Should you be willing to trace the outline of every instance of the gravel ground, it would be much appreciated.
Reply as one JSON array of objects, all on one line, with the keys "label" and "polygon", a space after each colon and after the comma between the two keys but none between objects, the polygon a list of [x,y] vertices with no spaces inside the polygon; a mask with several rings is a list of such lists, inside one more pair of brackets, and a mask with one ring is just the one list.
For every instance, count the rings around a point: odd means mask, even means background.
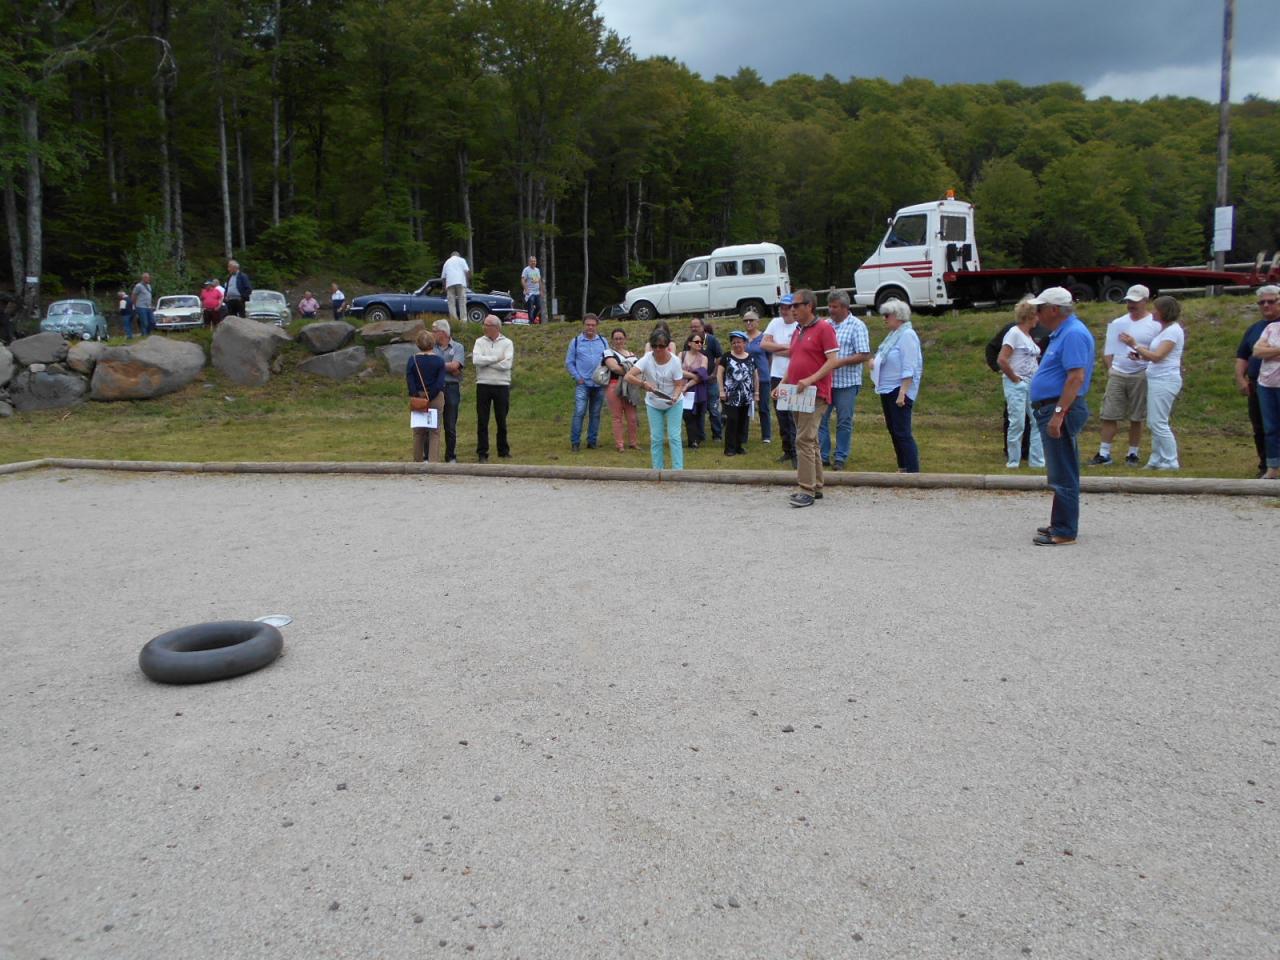
[{"label": "gravel ground", "polygon": [[[1047,495],[835,489],[815,509],[789,510],[784,489],[439,478],[191,476],[44,471],[0,479],[5,555],[0,761],[9,778],[0,807],[0,958],[571,958],[1260,958],[1280,956],[1280,738],[1277,629],[1265,616],[1263,577],[1245,575],[1274,551],[1275,500],[1089,496],[1079,546],[1049,550],[1029,544],[1048,511]],[[136,669],[144,641],[179,624],[290,613],[283,659],[248,677],[193,688],[154,685]]]}]

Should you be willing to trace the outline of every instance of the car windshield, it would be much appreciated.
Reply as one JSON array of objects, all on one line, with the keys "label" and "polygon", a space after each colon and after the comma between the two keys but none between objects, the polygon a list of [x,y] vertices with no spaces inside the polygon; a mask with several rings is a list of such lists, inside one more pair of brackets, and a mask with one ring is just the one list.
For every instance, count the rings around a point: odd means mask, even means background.
[{"label": "car windshield", "polygon": [[92,305],[83,301],[64,301],[50,304],[48,315],[53,316],[80,315],[92,315],[94,311]]},{"label": "car windshield", "polygon": [[160,298],[158,302],[158,309],[174,309],[199,307],[200,303],[197,297],[192,295],[182,295],[178,296],[168,296]]},{"label": "car windshield", "polygon": [[435,294],[442,295],[444,286],[442,278],[435,278],[428,281],[415,291],[415,295],[426,295]]},{"label": "car windshield", "polygon": [[255,302],[263,302],[271,304],[284,304],[285,299],[283,294],[275,291],[260,291],[254,291],[249,300]]}]

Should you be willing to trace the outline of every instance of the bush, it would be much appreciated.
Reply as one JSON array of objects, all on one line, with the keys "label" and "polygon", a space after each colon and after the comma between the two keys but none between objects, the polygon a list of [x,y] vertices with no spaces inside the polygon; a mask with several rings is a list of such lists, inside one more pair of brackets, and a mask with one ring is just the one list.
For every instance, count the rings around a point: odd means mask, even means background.
[{"label": "bush", "polygon": [[190,293],[199,288],[199,282],[192,276],[186,263],[178,261],[173,255],[173,237],[163,230],[155,218],[148,217],[135,239],[133,249],[125,256],[129,276],[124,288],[129,292],[145,271],[151,274],[154,298],[170,294]]},{"label": "bush", "polygon": [[434,260],[427,244],[411,239],[407,214],[394,200],[380,202],[366,211],[361,221],[361,238],[350,246],[357,274],[362,280],[387,282],[402,287],[416,286],[426,277],[432,275]]},{"label": "bush", "polygon": [[251,274],[258,283],[257,274],[265,278],[270,276],[275,284],[286,278],[295,278],[310,272],[322,255],[321,224],[314,218],[303,214],[284,219],[261,234],[252,249],[257,275]]}]

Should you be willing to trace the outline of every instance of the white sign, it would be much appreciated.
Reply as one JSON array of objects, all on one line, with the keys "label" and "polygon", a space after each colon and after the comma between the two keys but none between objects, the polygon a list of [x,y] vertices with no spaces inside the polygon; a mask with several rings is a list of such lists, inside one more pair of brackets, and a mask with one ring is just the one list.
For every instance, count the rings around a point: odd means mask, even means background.
[{"label": "white sign", "polygon": [[438,410],[433,408],[425,411],[411,411],[411,428],[438,429]]},{"label": "white sign", "polygon": [[1234,206],[1215,207],[1214,218],[1214,231],[1212,251],[1216,253],[1230,251],[1233,246]]},{"label": "white sign", "polygon": [[779,394],[777,400],[777,409],[790,411],[811,413],[815,411],[817,390],[815,386],[810,386],[799,392],[794,384],[781,384],[779,388]]},{"label": "white sign", "polygon": [[39,276],[26,276],[25,279],[25,283],[29,285],[34,285],[39,284],[40,280]]}]

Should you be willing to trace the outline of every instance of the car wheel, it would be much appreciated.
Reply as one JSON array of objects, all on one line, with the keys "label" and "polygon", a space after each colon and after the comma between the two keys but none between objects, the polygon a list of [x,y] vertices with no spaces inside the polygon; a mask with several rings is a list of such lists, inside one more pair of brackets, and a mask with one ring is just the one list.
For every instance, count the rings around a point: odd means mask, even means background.
[{"label": "car wheel", "polygon": [[631,309],[630,315],[631,319],[645,323],[652,321],[656,318],[657,312],[653,305],[645,301],[638,301]]},{"label": "car wheel", "polygon": [[379,304],[369,308],[366,312],[366,320],[371,323],[376,323],[390,321],[392,317],[390,309],[383,305]]},{"label": "car wheel", "polygon": [[257,621],[220,621],[193,625],[176,629],[155,637],[144,646],[139,656],[139,665],[143,673],[156,682],[174,684],[202,683],[239,676],[262,668],[280,656],[283,648],[283,636],[276,627]]},{"label": "car wheel", "polygon": [[899,287],[889,286],[878,291],[875,297],[875,306],[877,310],[887,301],[893,299],[897,299],[910,306],[910,301],[906,292]]},{"label": "car wheel", "polygon": [[739,303],[738,308],[738,316],[741,317],[748,309],[755,310],[758,316],[762,317],[766,316],[765,303],[759,299],[748,299]]},{"label": "car wheel", "polygon": [[484,305],[478,304],[468,304],[467,309],[467,319],[469,323],[482,324],[489,311]]}]

